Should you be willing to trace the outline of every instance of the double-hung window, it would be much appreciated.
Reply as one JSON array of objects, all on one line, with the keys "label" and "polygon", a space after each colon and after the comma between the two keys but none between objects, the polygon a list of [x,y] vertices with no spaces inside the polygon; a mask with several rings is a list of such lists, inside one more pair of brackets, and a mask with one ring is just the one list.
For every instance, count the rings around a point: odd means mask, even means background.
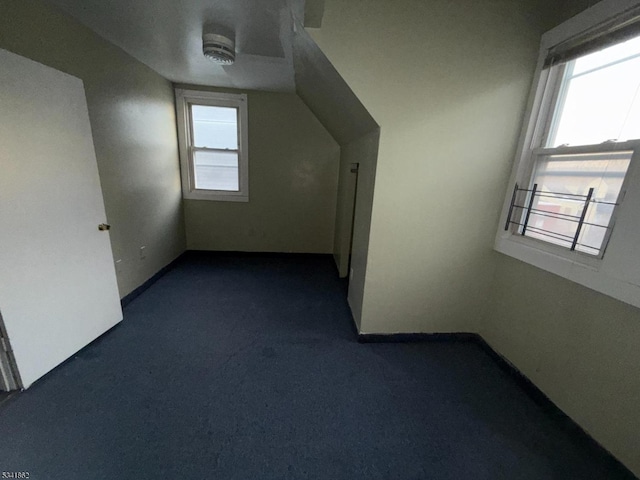
[{"label": "double-hung window", "polygon": [[180,146],[181,168],[184,198],[192,199],[234,201],[248,201],[247,100],[245,95],[240,95],[177,89],[176,95],[178,130]]},{"label": "double-hung window", "polygon": [[[497,250],[592,287],[626,300],[631,296],[627,288],[629,284],[640,286],[640,271],[624,273],[624,257],[640,253],[633,244],[639,244],[631,233],[639,228],[637,216],[632,213],[640,190],[640,182],[633,176],[640,159],[640,8],[636,2],[624,0],[605,0],[544,35],[531,99],[496,241]],[[619,225],[618,217],[627,209],[624,225]],[[628,285],[623,288],[612,285],[620,280]],[[632,205],[626,204],[630,192]],[[610,244],[615,251],[610,255]]]}]

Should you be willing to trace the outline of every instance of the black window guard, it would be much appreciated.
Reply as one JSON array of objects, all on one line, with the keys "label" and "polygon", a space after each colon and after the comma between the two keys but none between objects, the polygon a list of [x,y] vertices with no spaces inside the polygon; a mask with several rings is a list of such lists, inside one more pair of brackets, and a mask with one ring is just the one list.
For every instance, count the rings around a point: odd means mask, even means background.
[{"label": "black window guard", "polygon": [[[600,252],[602,246],[596,247],[580,243],[578,241],[584,225],[602,228],[609,230],[612,226],[591,223],[585,221],[590,204],[606,204],[614,206],[619,204],[614,202],[600,201],[593,199],[594,188],[590,188],[586,195],[543,191],[538,190],[538,185],[534,184],[532,189],[521,189],[516,182],[513,192],[504,229],[508,231],[511,225],[516,225],[520,227],[520,235],[524,236],[527,231],[540,235],[566,242],[571,244],[570,250],[574,251],[578,245]],[[572,215],[533,208],[536,197],[543,197],[582,203],[582,210],[580,215]],[[530,226],[529,221],[531,214],[549,217],[577,223],[575,234],[571,236],[561,233]],[[524,219],[522,223],[512,220],[516,208],[523,211]],[[517,203],[518,192],[527,192],[524,205]]]}]

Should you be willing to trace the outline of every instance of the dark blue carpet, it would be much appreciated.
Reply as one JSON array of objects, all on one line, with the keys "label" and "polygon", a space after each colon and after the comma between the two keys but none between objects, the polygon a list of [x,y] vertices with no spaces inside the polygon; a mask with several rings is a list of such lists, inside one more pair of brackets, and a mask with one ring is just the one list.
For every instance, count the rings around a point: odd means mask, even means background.
[{"label": "dark blue carpet", "polygon": [[31,480],[320,478],[325,479],[533,479],[628,479],[634,477],[585,438],[543,411],[477,344],[465,342],[402,344],[357,344],[345,298],[345,291],[329,256],[242,255],[190,254],[125,309],[125,321],[23,393],[0,405],[0,471],[29,471]]}]

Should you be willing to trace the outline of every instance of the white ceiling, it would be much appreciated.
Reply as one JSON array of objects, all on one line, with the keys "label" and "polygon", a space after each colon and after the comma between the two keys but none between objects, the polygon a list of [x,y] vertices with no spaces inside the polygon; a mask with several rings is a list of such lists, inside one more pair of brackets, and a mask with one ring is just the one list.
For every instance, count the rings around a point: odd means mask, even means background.
[{"label": "white ceiling", "polygon": [[[289,2],[297,9],[305,8],[303,0],[48,0],[106,39],[173,82],[236,88],[291,92],[295,90],[292,46],[293,24]],[[217,65],[203,57],[201,37],[204,25],[213,25],[216,32],[235,35],[237,56],[235,64],[228,66]]]},{"label": "white ceiling", "polygon": [[[345,144],[378,127],[375,121],[306,31],[305,27],[321,27],[325,0],[48,0],[112,43],[175,83],[297,93],[339,143]],[[206,59],[202,53],[202,33],[204,25],[215,26],[216,32],[236,38],[236,62],[230,66],[219,66]]]}]

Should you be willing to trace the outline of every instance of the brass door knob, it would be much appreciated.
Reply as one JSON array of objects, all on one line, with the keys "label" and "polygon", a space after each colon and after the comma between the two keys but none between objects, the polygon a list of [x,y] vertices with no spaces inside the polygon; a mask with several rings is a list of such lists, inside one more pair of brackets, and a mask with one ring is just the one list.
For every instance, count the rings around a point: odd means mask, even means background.
[{"label": "brass door knob", "polygon": [[99,224],[98,229],[101,231],[106,231],[110,230],[111,226],[109,224],[101,223],[103,224]]}]

